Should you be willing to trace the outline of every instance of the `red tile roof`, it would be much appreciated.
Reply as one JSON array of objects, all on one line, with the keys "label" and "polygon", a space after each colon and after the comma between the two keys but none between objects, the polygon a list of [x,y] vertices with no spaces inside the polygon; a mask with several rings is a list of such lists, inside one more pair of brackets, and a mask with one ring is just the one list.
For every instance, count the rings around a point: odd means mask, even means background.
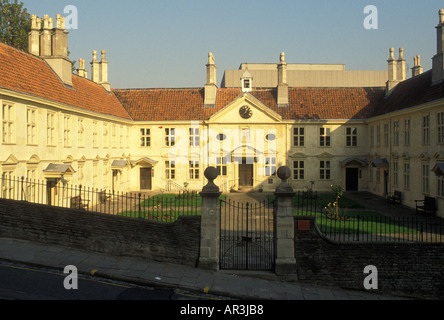
[{"label": "red tile roof", "polygon": [[[214,114],[243,94],[240,88],[220,88],[217,92],[216,105],[212,108],[204,107],[204,88],[168,89],[118,89],[108,93],[101,85],[73,74],[73,87],[66,87],[43,59],[0,43],[0,88],[6,89],[42,98],[91,111],[126,119],[142,121],[207,120]],[[300,119],[363,119],[444,98],[444,83],[431,86],[431,70],[416,77],[402,82],[396,86],[390,96],[385,97],[385,88],[289,88],[289,106],[277,106],[277,89],[253,89],[251,94],[266,106],[282,116],[283,120]]]},{"label": "red tile roof", "polygon": [[73,84],[72,88],[65,86],[44,60],[35,56],[21,51],[6,45],[0,42],[0,88],[7,89],[47,99],[68,105],[100,113],[114,116],[126,119],[131,119],[128,113],[122,106],[113,93],[108,93],[101,85],[84,78],[74,75],[72,79]]},{"label": "red tile roof", "polygon": [[[269,108],[281,115],[283,119],[361,119],[369,117],[374,110],[377,103],[383,96],[384,88],[289,88],[289,105],[285,107],[279,107],[276,102],[277,94],[276,89],[254,89],[251,94]],[[155,121],[170,120],[207,120],[213,115],[242,94],[241,89],[233,88],[218,88],[215,108],[204,107],[204,88],[195,88],[193,89],[125,89],[113,91],[122,103],[134,120],[151,120]]]}]

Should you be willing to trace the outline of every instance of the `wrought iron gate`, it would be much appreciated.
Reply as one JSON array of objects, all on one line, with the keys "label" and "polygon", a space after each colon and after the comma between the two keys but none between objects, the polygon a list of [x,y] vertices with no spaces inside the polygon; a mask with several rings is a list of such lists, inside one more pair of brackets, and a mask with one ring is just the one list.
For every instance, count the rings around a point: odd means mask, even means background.
[{"label": "wrought iron gate", "polygon": [[266,202],[260,203],[236,203],[229,201],[221,201],[221,222],[220,245],[220,269],[239,270],[273,270],[274,266],[274,239],[273,216],[273,205]]}]

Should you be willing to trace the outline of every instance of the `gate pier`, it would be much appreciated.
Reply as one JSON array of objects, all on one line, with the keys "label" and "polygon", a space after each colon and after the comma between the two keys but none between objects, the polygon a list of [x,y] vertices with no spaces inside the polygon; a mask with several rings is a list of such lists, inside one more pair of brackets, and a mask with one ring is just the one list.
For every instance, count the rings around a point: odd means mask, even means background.
[{"label": "gate pier", "polygon": [[201,238],[199,263],[199,268],[218,271],[219,269],[220,241],[220,211],[219,198],[221,194],[218,187],[212,182],[218,177],[218,170],[214,167],[209,167],[205,170],[204,175],[209,181],[207,185],[203,187],[202,192],[200,192],[202,199],[201,224]]},{"label": "gate pier", "polygon": [[287,179],[291,176],[291,171],[289,167],[283,166],[278,169],[277,174],[282,181],[274,193],[276,202],[274,215],[275,245],[275,273],[278,275],[297,275],[297,268],[294,247],[294,218],[292,213],[293,209],[293,200],[294,192],[291,186],[287,183]]}]

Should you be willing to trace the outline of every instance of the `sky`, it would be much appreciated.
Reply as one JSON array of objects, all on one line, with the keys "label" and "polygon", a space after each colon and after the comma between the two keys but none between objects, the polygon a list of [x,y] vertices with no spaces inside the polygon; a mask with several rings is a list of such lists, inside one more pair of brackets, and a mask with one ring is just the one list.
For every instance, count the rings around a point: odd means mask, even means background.
[{"label": "sky", "polygon": [[[436,51],[436,26],[438,22],[438,10],[444,7],[444,1],[430,0],[228,0],[130,0],[126,1],[106,0],[20,0],[29,13],[42,17],[46,14],[55,19],[56,14],[63,14],[69,23],[77,21],[77,27],[69,30],[69,48],[71,60],[84,59],[89,70],[93,50],[106,50],[109,63],[109,81],[112,88],[179,88],[204,87],[206,80],[206,66],[209,51],[214,53],[219,86],[225,70],[238,69],[241,63],[279,63],[280,52],[285,52],[286,63],[345,64],[346,70],[386,70],[390,47],[394,47],[397,59],[399,47],[403,47],[410,77],[413,57],[419,54],[424,71],[431,69],[431,60]],[[368,5],[373,5],[378,11],[363,11]],[[77,15],[72,11],[65,11],[66,6],[75,6]],[[363,26],[366,19],[374,29]],[[69,20],[75,16],[78,20]],[[377,15],[377,19],[369,20]]]}]

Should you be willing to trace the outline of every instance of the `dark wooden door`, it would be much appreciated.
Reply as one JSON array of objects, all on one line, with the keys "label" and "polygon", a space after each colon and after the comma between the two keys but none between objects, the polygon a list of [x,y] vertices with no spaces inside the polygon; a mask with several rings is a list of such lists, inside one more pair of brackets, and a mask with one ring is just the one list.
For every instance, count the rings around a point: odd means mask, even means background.
[{"label": "dark wooden door", "polygon": [[253,184],[253,164],[239,164],[239,186],[252,186]]},{"label": "dark wooden door", "polygon": [[152,188],[152,182],[151,178],[152,168],[141,168],[140,171],[140,189],[143,190],[151,190]]},{"label": "dark wooden door", "polygon": [[346,190],[349,191],[358,191],[358,173],[359,169],[357,168],[346,168]]}]

